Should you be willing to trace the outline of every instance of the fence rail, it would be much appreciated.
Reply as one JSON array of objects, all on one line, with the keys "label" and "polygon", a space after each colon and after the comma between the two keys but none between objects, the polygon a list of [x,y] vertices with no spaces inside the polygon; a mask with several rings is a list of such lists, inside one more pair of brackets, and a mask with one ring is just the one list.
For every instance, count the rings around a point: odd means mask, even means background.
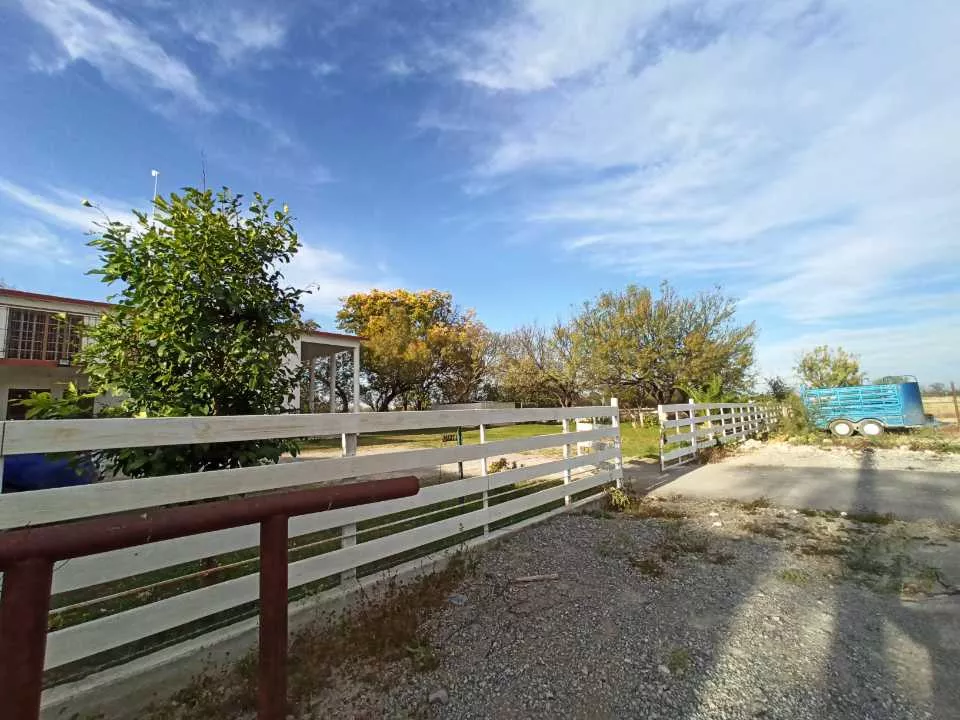
[{"label": "fence rail", "polygon": [[[622,480],[618,410],[615,406],[270,416],[251,417],[16,421],[0,423],[0,456],[37,452],[74,452],[123,447],[138,447],[273,438],[295,438],[342,435],[346,456],[306,459],[258,467],[103,482],[85,486],[0,495],[0,531],[127,512],[402,473],[416,475],[418,469],[479,460],[479,474],[423,487],[416,496],[292,517],[288,526],[291,560],[286,571],[293,598],[305,589],[323,595],[364,577],[407,564],[418,557],[495,537],[501,529],[537,520],[601,495],[604,486]],[[257,549],[261,535],[257,525],[248,525],[76,558],[58,565],[53,576],[53,607],[45,659],[48,681],[79,678],[90,671],[168,646],[181,629],[189,637],[248,617],[258,596]],[[457,427],[481,427],[481,443],[355,454],[358,434]],[[530,422],[558,423],[543,434],[483,442],[486,426]],[[535,452],[515,467],[488,474],[486,460],[510,454]],[[611,424],[570,432],[571,420],[584,417],[601,418]],[[572,450],[586,441],[596,449],[584,455]]]},{"label": "fence rail", "polygon": [[739,441],[771,430],[777,422],[778,414],[775,408],[769,405],[752,403],[691,403],[659,405],[657,411],[661,426],[660,441],[660,462],[661,470],[685,464],[696,459],[702,449],[720,444]]}]

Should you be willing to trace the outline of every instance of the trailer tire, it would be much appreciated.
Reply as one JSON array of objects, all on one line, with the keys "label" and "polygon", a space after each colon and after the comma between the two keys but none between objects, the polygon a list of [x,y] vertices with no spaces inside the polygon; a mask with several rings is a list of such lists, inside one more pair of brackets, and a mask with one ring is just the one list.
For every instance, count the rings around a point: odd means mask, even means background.
[{"label": "trailer tire", "polygon": [[856,426],[851,421],[844,419],[838,419],[830,423],[829,428],[830,431],[834,436],[843,438],[850,437],[856,432]]},{"label": "trailer tire", "polygon": [[881,421],[873,419],[867,419],[860,422],[858,429],[861,434],[868,437],[876,437],[881,435],[885,432],[885,427]]}]

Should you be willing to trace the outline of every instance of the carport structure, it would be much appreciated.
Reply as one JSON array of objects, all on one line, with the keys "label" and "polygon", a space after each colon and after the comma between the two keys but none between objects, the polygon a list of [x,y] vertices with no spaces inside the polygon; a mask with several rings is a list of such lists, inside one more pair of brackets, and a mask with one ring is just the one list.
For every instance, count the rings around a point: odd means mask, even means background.
[{"label": "carport structure", "polygon": [[359,412],[360,389],[359,374],[361,337],[345,334],[313,330],[302,333],[299,344],[300,360],[308,371],[308,396],[306,406],[309,412],[314,413],[319,411],[316,395],[319,380],[317,376],[317,360],[321,358],[330,358],[326,380],[330,392],[329,412],[336,412],[337,386],[337,356],[343,353],[352,353],[354,371],[352,382],[352,400],[350,408],[351,412]]}]

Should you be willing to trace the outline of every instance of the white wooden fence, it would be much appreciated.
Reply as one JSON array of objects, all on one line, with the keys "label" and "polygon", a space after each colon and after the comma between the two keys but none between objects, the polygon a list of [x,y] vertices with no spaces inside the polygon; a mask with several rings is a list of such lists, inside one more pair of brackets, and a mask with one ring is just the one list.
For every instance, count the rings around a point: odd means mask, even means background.
[{"label": "white wooden fence", "polygon": [[[0,423],[0,456],[38,452],[60,452],[274,438],[298,438],[342,435],[345,456],[302,460],[273,465],[140,479],[124,479],[85,486],[0,495],[0,530],[250,493],[385,474],[417,474],[417,469],[479,460],[479,475],[423,487],[415,497],[291,518],[290,597],[306,589],[321,595],[386,570],[401,571],[423,562],[423,555],[487,541],[517,528],[598,498],[607,484],[622,482],[618,408],[612,407],[408,412],[191,418],[24,421]],[[248,617],[258,596],[256,556],[260,528],[252,525],[59,562],[54,574],[52,625],[46,652],[46,669],[63,678],[76,678],[97,667],[121,663],[192,635]],[[358,434],[456,427],[480,427],[480,444],[355,454]],[[529,422],[559,422],[556,432],[486,442],[487,426]],[[513,468],[487,474],[487,460],[530,451],[541,452]],[[601,417],[610,423],[582,432],[570,432],[570,421],[580,417]],[[588,454],[574,454],[570,448],[582,441],[606,441]],[[230,579],[208,574],[218,564]]]},{"label": "white wooden fence", "polygon": [[661,426],[660,441],[660,460],[661,470],[687,463],[695,459],[703,448],[738,441],[773,429],[779,417],[775,407],[753,403],[707,403],[699,404],[691,402],[681,404],[659,405],[657,410]]}]

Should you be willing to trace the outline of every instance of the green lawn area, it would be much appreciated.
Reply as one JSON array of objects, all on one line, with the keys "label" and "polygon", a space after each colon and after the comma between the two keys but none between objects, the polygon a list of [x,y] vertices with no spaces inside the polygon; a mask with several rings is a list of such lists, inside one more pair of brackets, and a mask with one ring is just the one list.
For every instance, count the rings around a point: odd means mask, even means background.
[{"label": "green lawn area", "polygon": [[[456,433],[456,427],[415,431],[404,431],[362,434],[359,439],[359,447],[367,447],[397,444],[408,444],[412,447],[432,448],[455,444],[455,441],[442,442],[443,435],[452,435]],[[621,430],[623,457],[656,457],[658,453],[659,428],[655,426],[633,428],[630,423],[626,423]],[[487,428],[486,436],[487,442],[557,433],[561,431],[560,423],[528,423]],[[303,444],[303,449],[326,449],[340,447],[340,440],[335,438],[311,439]],[[463,430],[463,444],[479,444],[479,429],[472,428]]]}]

